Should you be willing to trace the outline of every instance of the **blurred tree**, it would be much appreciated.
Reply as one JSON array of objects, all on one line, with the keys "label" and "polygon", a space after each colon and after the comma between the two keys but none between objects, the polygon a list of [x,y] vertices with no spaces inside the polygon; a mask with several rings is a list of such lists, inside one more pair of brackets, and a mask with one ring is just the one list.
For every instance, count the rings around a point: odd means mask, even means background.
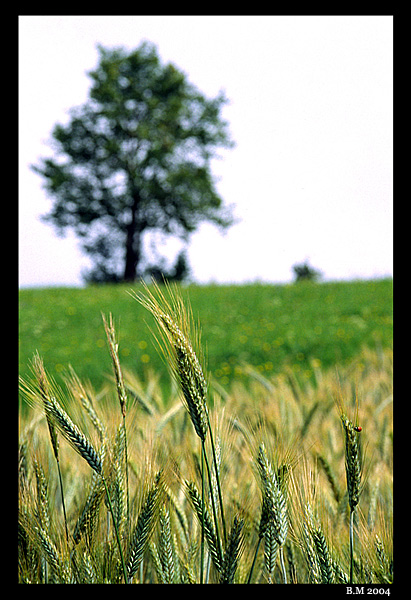
[{"label": "blurred tree", "polygon": [[293,269],[294,273],[296,282],[301,281],[317,281],[321,276],[321,272],[313,268],[309,265],[307,261],[303,262],[305,263],[293,265]]},{"label": "blurred tree", "polygon": [[145,42],[129,54],[122,48],[106,49],[99,45],[99,62],[97,68],[89,73],[92,83],[88,102],[70,111],[70,122],[66,125],[57,124],[51,135],[57,158],[42,158],[40,164],[31,167],[45,179],[45,187],[53,201],[52,210],[42,218],[54,226],[61,235],[70,227],[81,240],[84,251],[91,256],[94,267],[87,277],[88,281],[132,281],[144,272],[142,237],[148,230],[160,230],[167,234],[176,235],[185,240],[205,220],[225,229],[233,224],[232,208],[224,205],[216,191],[210,165],[218,147],[232,147],[226,123],[219,113],[227,101],[222,91],[214,99],[208,99],[189,83],[185,75],[171,64],[162,65],[154,45]]},{"label": "blurred tree", "polygon": [[187,257],[185,251],[181,251],[178,255],[175,264],[170,270],[164,265],[164,261],[160,261],[160,263],[146,269],[145,275],[158,282],[161,283],[166,280],[167,281],[181,282],[187,280],[190,273]]}]

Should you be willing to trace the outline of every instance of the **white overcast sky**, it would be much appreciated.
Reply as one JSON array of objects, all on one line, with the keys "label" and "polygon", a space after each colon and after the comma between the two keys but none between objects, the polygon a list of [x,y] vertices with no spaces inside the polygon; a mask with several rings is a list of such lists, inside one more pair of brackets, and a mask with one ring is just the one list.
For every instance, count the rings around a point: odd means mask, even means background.
[{"label": "white overcast sky", "polygon": [[[393,16],[19,16],[19,286],[48,285],[81,285],[81,270],[90,263],[81,253],[73,235],[58,239],[52,228],[38,219],[52,205],[42,188],[42,179],[28,168],[42,156],[53,155],[48,142],[54,124],[67,122],[67,110],[87,101],[90,79],[86,73],[97,66],[97,44],[136,49],[144,39],[154,43],[163,61],[175,63],[201,91],[211,98],[222,88],[231,102],[224,110],[236,148],[222,153],[222,159],[213,164],[213,171],[219,178],[218,189],[226,204],[235,204],[235,213],[240,222],[223,235],[212,225],[204,225],[191,238],[188,255],[195,281],[202,282],[292,281],[292,265],[308,260],[312,266],[321,270],[325,280],[392,276],[393,267]],[[164,251],[176,252],[177,244],[164,245]]]}]

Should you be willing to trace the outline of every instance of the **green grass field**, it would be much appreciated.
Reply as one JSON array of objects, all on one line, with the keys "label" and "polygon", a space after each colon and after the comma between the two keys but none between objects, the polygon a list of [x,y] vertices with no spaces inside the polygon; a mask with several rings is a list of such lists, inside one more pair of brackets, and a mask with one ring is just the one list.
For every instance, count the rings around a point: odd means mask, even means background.
[{"label": "green grass field", "polygon": [[[359,354],[363,348],[392,348],[392,279],[381,280],[326,283],[304,283],[285,285],[254,284],[237,286],[191,285],[182,289],[183,297],[190,299],[195,319],[200,319],[203,344],[206,348],[208,369],[213,378],[224,386],[241,376],[243,363],[248,363],[267,377],[290,368],[300,379],[309,378],[315,368],[325,368],[346,362]],[[152,318],[128,293],[132,288],[128,285],[70,288],[22,289],[19,295],[19,374],[28,378],[33,354],[38,351],[50,373],[58,379],[70,363],[80,378],[89,380],[98,390],[111,375],[112,371],[101,314],[113,313],[120,342],[120,356],[123,366],[143,376],[153,371],[162,373],[164,380],[168,380],[167,370],[155,346],[150,330],[153,326]]]}]

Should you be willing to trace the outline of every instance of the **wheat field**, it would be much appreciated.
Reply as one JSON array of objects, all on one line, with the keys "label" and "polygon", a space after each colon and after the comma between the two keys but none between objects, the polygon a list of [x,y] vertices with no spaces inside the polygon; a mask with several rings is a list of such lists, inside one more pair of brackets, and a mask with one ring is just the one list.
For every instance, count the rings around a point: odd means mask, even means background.
[{"label": "wheat field", "polygon": [[32,408],[19,414],[19,492],[18,563],[19,583],[198,583],[273,584],[278,583],[391,584],[393,580],[393,432],[392,351],[365,351],[352,362],[337,370],[314,367],[314,380],[301,382],[290,369],[267,378],[246,364],[241,382],[234,381],[228,391],[207,375],[198,327],[194,325],[189,308],[174,291],[150,287],[136,298],[152,315],[153,330],[173,382],[166,397],[155,371],[144,380],[121,366],[115,324],[110,316],[104,317],[108,351],[113,365],[113,380],[97,393],[88,382],[82,380],[68,367],[64,387],[56,384],[39,355],[32,358],[32,377],[21,382],[21,395]]}]

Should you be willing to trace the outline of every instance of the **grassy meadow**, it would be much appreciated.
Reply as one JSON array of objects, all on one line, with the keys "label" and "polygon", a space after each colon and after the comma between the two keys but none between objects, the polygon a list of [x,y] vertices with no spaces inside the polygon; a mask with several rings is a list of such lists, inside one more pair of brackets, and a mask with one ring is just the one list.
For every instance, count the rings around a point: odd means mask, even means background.
[{"label": "grassy meadow", "polygon": [[[207,356],[207,367],[212,377],[223,386],[242,376],[244,362],[251,365],[261,373],[268,376],[283,372],[286,367],[302,378],[310,378],[316,368],[326,368],[354,359],[363,348],[392,348],[392,280],[329,283],[288,285],[197,286],[191,285],[181,290],[184,298],[189,298],[194,316],[201,324],[202,340]],[[28,374],[30,361],[36,350],[42,356],[51,374],[58,377],[70,363],[80,377],[89,379],[94,388],[100,388],[112,373],[101,314],[111,312],[116,322],[120,343],[120,356],[123,366],[143,376],[151,371],[162,374],[163,381],[169,380],[167,370],[158,353],[150,328],[153,324],[146,312],[128,293],[132,289],[130,285],[108,286],[99,287],[30,289],[20,290],[19,323],[20,344],[19,370],[22,377]]]},{"label": "grassy meadow", "polygon": [[[132,298],[124,286],[77,289],[23,290],[20,295],[20,363],[22,400],[30,406],[19,414],[19,583],[151,583],[368,584],[388,596],[393,582],[393,523],[392,280],[379,281],[275,286],[190,286],[173,290],[137,287]],[[160,359],[154,336],[164,350]],[[186,309],[189,296],[193,315]]]}]

